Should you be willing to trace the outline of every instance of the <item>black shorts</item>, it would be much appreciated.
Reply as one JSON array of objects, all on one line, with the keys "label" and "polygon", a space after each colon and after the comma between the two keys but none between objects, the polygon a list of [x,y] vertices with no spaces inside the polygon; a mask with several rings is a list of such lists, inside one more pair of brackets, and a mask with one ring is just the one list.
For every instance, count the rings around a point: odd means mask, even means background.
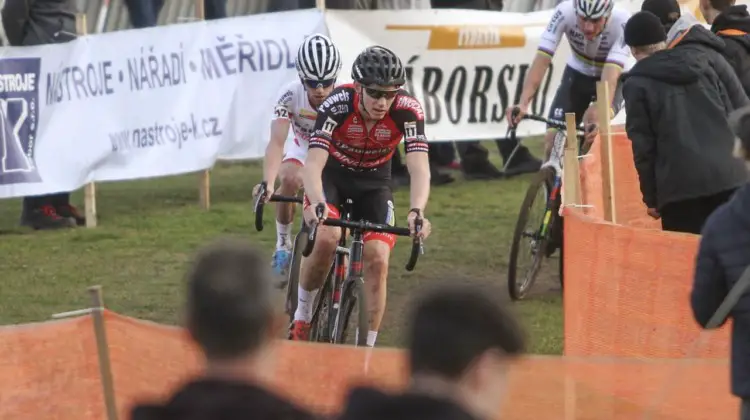
[{"label": "black shorts", "polygon": [[[553,120],[564,121],[566,113],[575,113],[577,123],[580,124],[584,114],[591,102],[596,100],[596,85],[600,78],[585,75],[575,70],[568,66],[566,66],[563,73],[560,84],[557,90],[549,111],[548,118]],[[615,93],[613,102],[611,106],[617,114],[624,105],[624,101],[622,95],[622,84],[618,82],[617,89]],[[547,126],[548,129],[553,127]]]},{"label": "black shorts", "polygon": [[[340,212],[347,199],[352,199],[350,219],[355,220],[363,220],[375,223],[395,226],[395,211],[390,179],[370,176],[329,165],[323,169],[322,179],[324,195],[329,209],[329,217],[336,218],[341,217]],[[366,232],[364,236],[364,241],[373,240],[385,241],[392,249],[396,240],[395,235],[382,233]]]}]

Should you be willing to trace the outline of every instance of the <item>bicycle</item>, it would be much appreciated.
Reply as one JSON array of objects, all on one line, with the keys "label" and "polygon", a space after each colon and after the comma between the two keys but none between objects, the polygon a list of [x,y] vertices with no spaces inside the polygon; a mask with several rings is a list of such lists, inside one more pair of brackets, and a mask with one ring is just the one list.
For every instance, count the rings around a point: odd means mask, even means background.
[{"label": "bicycle", "polygon": [[[363,220],[352,221],[350,211],[352,201],[347,198],[347,209],[342,215],[342,219],[327,219],[322,222],[323,225],[342,228],[342,234],[337,247],[335,259],[316,300],[311,321],[310,341],[344,344],[347,340],[348,327],[352,314],[356,306],[358,312],[354,346],[366,346],[367,334],[369,323],[365,297],[362,259],[364,247],[363,240],[365,232],[377,232],[388,233],[400,236],[411,236],[409,228],[395,227]],[[412,242],[411,254],[405,268],[409,272],[413,271],[420,255],[424,253],[422,239],[415,236]],[[317,229],[317,225],[309,230],[307,245],[301,254],[307,258],[313,250]],[[352,237],[351,245],[347,248],[344,232],[350,229]],[[318,204],[316,212],[320,218],[323,214],[325,204]],[[417,219],[415,228],[418,232],[421,228],[421,219]],[[345,263],[348,256],[350,260],[349,264]]]},{"label": "bicycle", "polygon": [[[287,288],[285,309],[290,318],[293,318],[297,302],[297,289],[299,270],[301,259],[301,251],[305,248],[307,237],[306,230],[306,226],[304,222],[304,217],[300,214],[301,223],[299,232],[295,236],[291,254],[292,256],[286,278],[277,283],[277,289]],[[267,184],[264,180],[260,185],[254,205],[255,223],[255,227],[258,232],[263,231],[263,216],[264,204],[267,202],[285,202],[301,204],[303,203],[302,197],[272,194],[269,200],[263,202],[262,198],[267,194]]]},{"label": "bicycle", "polygon": [[[512,300],[521,300],[527,295],[540,271],[544,259],[552,256],[556,250],[560,249],[559,262],[559,273],[561,286],[564,287],[563,270],[563,259],[564,253],[562,241],[562,219],[559,213],[561,202],[560,194],[562,181],[562,155],[567,138],[565,122],[549,119],[534,115],[526,115],[522,118],[542,122],[558,129],[548,161],[544,163],[529,186],[520,210],[513,236],[510,253],[508,272],[508,290]],[[519,279],[519,257],[522,253],[520,249],[522,243],[525,238],[530,238],[531,248],[528,253],[532,256],[533,260],[523,279]],[[546,199],[544,215],[541,221],[529,223],[529,214],[541,189]],[[576,131],[579,141],[579,152],[582,145],[583,130],[577,127]],[[509,132],[509,138],[515,142],[516,136],[516,127],[510,127]]]}]

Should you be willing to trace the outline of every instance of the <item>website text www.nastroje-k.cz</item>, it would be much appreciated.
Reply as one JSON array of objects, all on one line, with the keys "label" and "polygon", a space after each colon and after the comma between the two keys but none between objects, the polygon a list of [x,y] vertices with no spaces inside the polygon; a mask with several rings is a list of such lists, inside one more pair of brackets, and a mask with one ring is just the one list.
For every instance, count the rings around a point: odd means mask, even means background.
[{"label": "website text www.nastroje-k.cz", "polygon": [[126,129],[114,132],[108,134],[113,152],[125,152],[131,150],[173,145],[181,149],[183,143],[193,140],[199,140],[212,137],[218,137],[222,135],[222,128],[218,117],[197,118],[193,113],[187,118],[180,121],[174,119],[168,123],[156,122],[150,125],[145,125],[135,129]]}]

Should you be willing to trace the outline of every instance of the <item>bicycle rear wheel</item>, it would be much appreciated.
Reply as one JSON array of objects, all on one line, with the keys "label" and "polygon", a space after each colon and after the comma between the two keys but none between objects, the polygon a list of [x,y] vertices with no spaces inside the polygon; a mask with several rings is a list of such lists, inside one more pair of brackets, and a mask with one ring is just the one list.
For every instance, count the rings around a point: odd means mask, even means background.
[{"label": "bicycle rear wheel", "polygon": [[339,344],[348,344],[356,346],[365,346],[369,327],[369,323],[362,279],[358,279],[353,282],[346,282],[343,288],[341,298],[335,337],[334,338],[334,343]]},{"label": "bicycle rear wheel", "polygon": [[[544,220],[546,211],[552,203],[548,203],[549,191],[554,181],[555,173],[553,168],[545,167],[540,170],[529,186],[520,210],[515,229],[511,246],[508,271],[508,289],[510,297],[514,300],[521,300],[527,295],[538,275],[545,256],[549,234],[549,227],[556,215],[552,215],[548,221]],[[539,204],[537,198],[540,192],[544,195],[540,201],[545,204],[539,218],[532,218],[532,210],[535,204]],[[548,229],[543,237],[541,233],[546,222]],[[531,255],[531,262],[524,263],[523,258]],[[524,244],[530,245],[529,250],[524,250]]]}]

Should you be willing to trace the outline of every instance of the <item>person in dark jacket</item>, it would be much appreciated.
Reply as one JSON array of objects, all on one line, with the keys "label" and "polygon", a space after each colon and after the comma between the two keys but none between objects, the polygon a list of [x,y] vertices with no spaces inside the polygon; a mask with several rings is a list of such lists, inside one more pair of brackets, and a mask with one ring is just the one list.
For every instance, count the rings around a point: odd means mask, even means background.
[{"label": "person in dark jacket", "polygon": [[[677,0],[645,0],[640,10],[653,12],[661,21],[668,33],[668,39],[677,38],[684,32],[684,38],[673,41],[674,46],[691,45],[698,48],[702,46],[716,52],[711,51],[712,61],[721,66],[726,67],[717,57],[717,53],[723,56],[726,61],[738,77],[746,94],[750,97],[750,36],[746,36],[745,29],[750,29],[750,20],[745,6],[728,6],[734,0],[701,0],[701,10],[709,23],[715,22],[710,31],[706,30],[693,16],[689,15],[682,16],[680,6]],[[720,7],[728,13],[719,19],[719,11],[712,8],[711,2],[716,3],[715,7]],[[713,32],[717,37],[709,35]],[[714,20],[718,18],[718,25]]]},{"label": "person in dark jacket", "polygon": [[[32,46],[67,42],[76,38],[76,6],[74,0],[6,0],[2,12],[2,21],[11,46]],[[79,226],[85,224],[85,219],[77,209],[70,204],[70,196],[69,191],[45,195],[24,197],[21,218],[21,225],[29,226],[35,229],[55,229]]]},{"label": "person in dark jacket", "polygon": [[733,157],[734,137],[726,116],[734,109],[750,104],[732,70],[723,70],[711,66],[709,53],[703,49],[686,46],[666,50],[666,35],[659,18],[649,12],[642,11],[633,15],[626,24],[624,37],[638,63],[623,77],[623,94],[625,101],[627,133],[632,142],[633,153],[644,201],[651,217],[661,218],[663,230],[698,234],[707,218],[714,209],[729,199],[735,189],[746,182],[747,176],[742,162]]},{"label": "person in dark jacket", "polygon": [[746,93],[750,96],[750,16],[746,5],[735,5],[735,0],[700,0],[700,9],[706,20],[711,25],[711,31],[720,37],[725,43],[724,56],[734,69],[740,80]]},{"label": "person in dark jacket", "polygon": [[350,392],[339,420],[497,420],[506,387],[508,371],[511,362],[525,350],[524,338],[519,325],[513,317],[489,298],[493,294],[461,285],[441,288],[426,295],[415,305],[408,330],[408,347],[411,384],[405,392],[397,394],[387,393],[373,388],[357,387]]},{"label": "person in dark jacket", "polygon": [[[709,217],[704,226],[697,256],[693,288],[691,294],[691,305],[695,319],[704,328],[750,263],[750,184],[746,184],[739,188],[731,200],[721,206]],[[731,338],[731,389],[733,394],[741,399],[741,420],[750,420],[750,295],[743,294],[728,315],[733,319]],[[739,141],[736,150],[750,168],[750,108],[744,108],[733,113],[730,120]]]},{"label": "person in dark jacket", "polygon": [[131,420],[279,420],[310,420],[314,418],[312,414],[268,390],[260,384],[272,379],[275,372],[276,340],[287,321],[265,257],[245,241],[222,239],[203,248],[197,255],[187,276],[187,330],[206,358],[206,367],[203,375],[186,384],[165,402],[139,404],[132,409]]}]

